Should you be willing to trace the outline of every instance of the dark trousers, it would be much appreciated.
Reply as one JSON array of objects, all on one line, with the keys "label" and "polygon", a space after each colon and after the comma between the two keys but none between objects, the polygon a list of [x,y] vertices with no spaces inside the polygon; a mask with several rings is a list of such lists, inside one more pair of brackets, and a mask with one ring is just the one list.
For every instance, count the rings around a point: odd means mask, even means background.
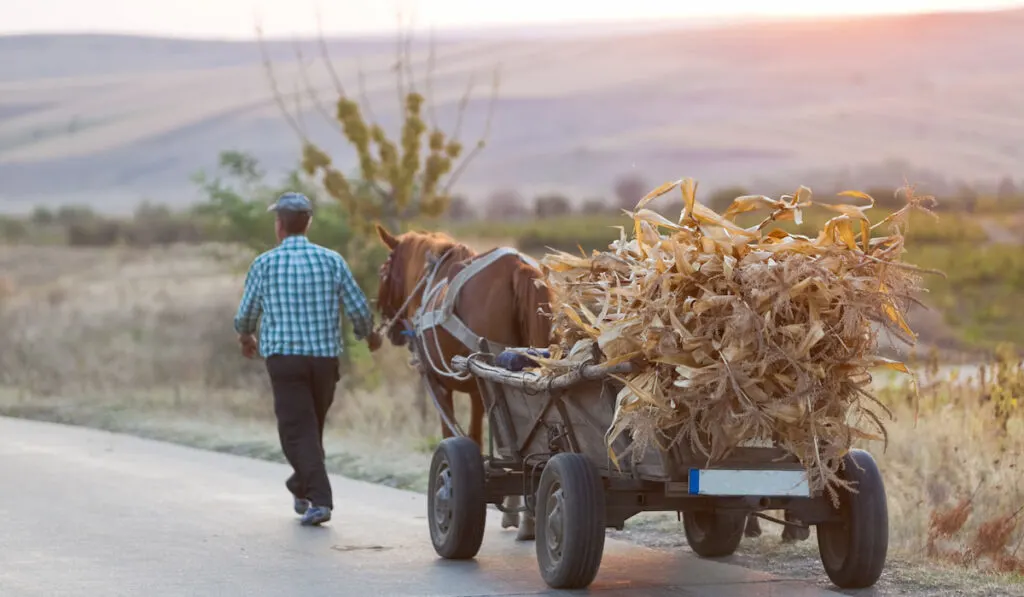
[{"label": "dark trousers", "polygon": [[327,413],[333,402],[336,385],[339,379],[339,364],[337,358],[288,355],[271,355],[265,360],[274,395],[274,406],[282,449],[294,472],[286,481],[286,487],[295,497],[308,499],[315,505],[333,508],[333,496],[326,470],[322,436]]}]

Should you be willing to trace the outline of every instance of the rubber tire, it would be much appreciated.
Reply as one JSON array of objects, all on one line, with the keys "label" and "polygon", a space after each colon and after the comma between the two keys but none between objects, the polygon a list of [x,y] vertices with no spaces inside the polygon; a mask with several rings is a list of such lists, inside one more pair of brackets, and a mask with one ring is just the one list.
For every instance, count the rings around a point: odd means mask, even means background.
[{"label": "rubber tire", "polygon": [[[606,494],[601,478],[596,468],[586,456],[574,453],[560,453],[552,457],[544,467],[537,492],[535,547],[541,576],[548,586],[554,589],[580,589],[588,587],[596,577],[602,561],[606,527]],[[560,485],[563,493],[563,541],[561,561],[556,564],[551,561],[547,546],[547,536],[548,498],[556,481]]]},{"label": "rubber tire", "polygon": [[[841,478],[854,484],[857,494],[839,489],[840,512],[850,531],[842,530],[842,523],[826,523],[817,525],[817,534],[820,556],[827,575],[836,586],[843,589],[859,589],[873,586],[880,577],[886,562],[889,530],[886,494],[882,477],[874,459],[868,452],[861,450],[851,450],[844,458],[844,469],[839,472]],[[836,541],[845,548],[845,555],[835,553],[831,547]]]},{"label": "rubber tire", "polygon": [[697,555],[703,558],[716,558],[725,557],[733,554],[742,541],[747,519],[747,513],[696,511],[688,511],[683,513],[683,523],[685,536],[690,547]]},{"label": "rubber tire", "polygon": [[[441,441],[433,454],[428,485],[428,524],[433,545],[437,554],[446,559],[461,560],[475,558],[482,544],[486,522],[486,501],[484,464],[481,452],[477,444],[467,437],[450,437]],[[451,526],[446,536],[440,538],[437,528],[434,505],[437,488],[437,477],[443,462],[447,462],[451,477],[452,493],[450,505],[451,511]]]}]

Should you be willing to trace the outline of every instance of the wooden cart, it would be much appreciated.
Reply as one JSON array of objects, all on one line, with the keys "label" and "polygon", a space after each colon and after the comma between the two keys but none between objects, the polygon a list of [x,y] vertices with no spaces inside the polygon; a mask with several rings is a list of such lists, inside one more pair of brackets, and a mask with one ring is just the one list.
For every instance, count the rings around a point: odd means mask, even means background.
[{"label": "wooden cart", "polygon": [[453,359],[455,369],[472,373],[481,388],[489,419],[490,439],[485,457],[476,443],[464,436],[445,438],[436,449],[430,469],[428,518],[434,550],[445,559],[468,559],[476,556],[483,539],[487,503],[501,508],[506,496],[524,496],[525,508],[536,516],[536,551],[541,577],[555,589],[586,588],[594,579],[601,564],[606,528],[622,529],[626,520],[643,511],[680,511],[689,546],[702,558],[732,555],[741,541],[747,515],[768,510],[786,510],[786,522],[758,514],[779,523],[816,528],[821,560],[828,577],[841,589],[873,586],[885,565],[888,541],[887,505],[883,481],[870,453],[854,449],[846,457],[842,478],[854,482],[857,493],[842,491],[838,510],[826,496],[811,493],[802,465],[779,448],[743,447],[713,467],[683,444],[664,451],[652,445],[638,464],[631,464],[631,440],[624,434],[613,445],[620,466],[612,464],[604,439],[613,418],[615,399],[621,385],[608,374],[629,372],[629,363],[609,368],[591,365],[560,376],[542,377],[532,372],[514,372],[496,366],[492,355]]}]

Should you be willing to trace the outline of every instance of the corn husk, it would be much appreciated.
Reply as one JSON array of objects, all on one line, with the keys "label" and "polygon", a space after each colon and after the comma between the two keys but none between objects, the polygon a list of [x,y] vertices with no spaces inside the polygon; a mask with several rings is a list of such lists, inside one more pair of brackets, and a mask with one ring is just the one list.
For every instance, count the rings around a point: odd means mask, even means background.
[{"label": "corn husk", "polygon": [[[856,441],[887,438],[882,416],[889,413],[869,393],[870,371],[879,366],[910,373],[905,364],[876,356],[878,329],[886,329],[912,344],[916,339],[903,314],[918,290],[919,272],[900,261],[904,240],[902,228],[911,209],[927,209],[929,199],[907,194],[908,206],[873,226],[866,214],[875,201],[867,194],[851,191],[840,194],[868,204],[821,205],[837,213],[814,239],[788,233],[771,225],[783,221],[801,222],[802,210],[814,205],[807,187],[777,200],[762,196],[739,196],[722,216],[695,200],[696,182],[686,179],[663,185],[640,200],[632,212],[632,235],[623,228],[606,252],[594,251],[590,257],[554,252],[542,259],[547,283],[553,291],[553,328],[556,340],[551,358],[539,367],[556,373],[596,353],[605,362],[632,360],[641,366],[624,379],[607,439],[609,446],[624,431],[642,448],[653,444],[665,449],[682,441],[714,463],[748,440],[772,441],[805,464],[811,488],[835,494],[842,457]],[[647,208],[654,199],[678,188],[682,193],[683,211],[675,221]],[[743,228],[735,222],[737,215],[768,211],[759,225]],[[872,238],[872,231],[884,226],[888,234]],[[643,450],[633,450],[634,458],[642,458]]]}]

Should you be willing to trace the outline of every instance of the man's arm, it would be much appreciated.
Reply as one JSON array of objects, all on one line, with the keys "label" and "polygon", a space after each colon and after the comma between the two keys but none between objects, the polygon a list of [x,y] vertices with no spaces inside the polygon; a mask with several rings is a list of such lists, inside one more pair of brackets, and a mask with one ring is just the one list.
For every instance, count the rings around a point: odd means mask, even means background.
[{"label": "man's arm", "polygon": [[345,260],[339,255],[340,272],[341,276],[340,283],[340,296],[345,313],[351,320],[353,324],[353,332],[357,339],[362,340],[370,336],[373,330],[374,319],[365,295],[356,282]]},{"label": "man's arm", "polygon": [[250,267],[246,277],[243,294],[234,321],[234,328],[241,335],[250,335],[256,332],[258,320],[262,312],[262,302],[260,294],[262,283],[260,261],[256,259]]}]

